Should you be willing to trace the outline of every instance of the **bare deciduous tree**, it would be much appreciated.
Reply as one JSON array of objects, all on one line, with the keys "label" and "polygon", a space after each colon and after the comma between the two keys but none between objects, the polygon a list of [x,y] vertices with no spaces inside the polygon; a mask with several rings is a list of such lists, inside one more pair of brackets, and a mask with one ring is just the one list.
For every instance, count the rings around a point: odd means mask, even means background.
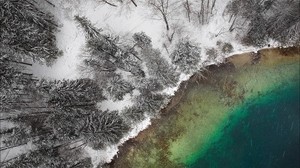
[{"label": "bare deciduous tree", "polygon": [[191,8],[191,2],[190,4],[189,0],[185,0],[184,4],[183,4],[185,9],[187,13],[187,16],[190,23],[191,20],[191,11],[192,13]]},{"label": "bare deciduous tree", "polygon": [[[229,31],[233,31],[237,28],[245,33],[244,37],[242,37],[242,42],[247,45],[264,46],[270,38],[278,41],[284,44],[298,44],[300,40],[300,5],[299,1],[295,0],[251,0],[247,1],[239,0],[232,0],[227,7],[227,11],[230,15],[230,22],[233,18],[232,26],[231,24]],[[245,29],[241,27],[246,27]]]},{"label": "bare deciduous tree", "polygon": [[215,6],[216,0],[213,0],[212,2],[209,0],[201,0],[196,2],[198,3],[194,5],[197,7],[194,9],[199,9],[192,12],[195,14],[198,21],[200,25],[206,24],[208,23],[211,16],[212,16],[212,12]]},{"label": "bare deciduous tree", "polygon": [[101,2],[102,2],[109,5],[113,7],[118,7],[117,3],[121,4],[122,6],[122,4],[127,2],[128,3],[132,3],[136,8],[137,6],[137,4],[135,0],[101,0]]},{"label": "bare deciduous tree", "polygon": [[111,6],[116,7],[118,6],[113,3],[106,0],[103,0],[101,1]]},{"label": "bare deciduous tree", "polygon": [[149,0],[148,3],[152,8],[154,12],[154,15],[159,16],[161,20],[162,18],[165,24],[166,28],[167,32],[168,31],[170,30],[170,26],[169,19],[170,16],[176,8],[176,7],[178,3],[177,1],[170,2],[169,0]]},{"label": "bare deciduous tree", "polygon": [[296,43],[300,41],[300,5],[299,1],[289,1],[285,0],[287,1],[280,1],[273,3],[273,7],[274,15],[269,18],[268,22],[268,26],[267,30],[270,35],[274,38],[281,42],[285,43],[289,41],[292,41],[292,43]]}]

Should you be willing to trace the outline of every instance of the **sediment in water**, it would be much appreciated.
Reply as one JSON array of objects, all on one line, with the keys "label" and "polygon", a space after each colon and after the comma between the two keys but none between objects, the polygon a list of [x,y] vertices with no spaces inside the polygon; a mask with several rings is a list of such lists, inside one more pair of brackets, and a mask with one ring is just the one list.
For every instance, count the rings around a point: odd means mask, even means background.
[{"label": "sediment in water", "polygon": [[121,147],[118,156],[107,167],[128,167],[132,168],[137,167],[161,167],[165,168],[170,167],[184,167],[193,164],[207,152],[224,134],[224,130],[248,115],[247,111],[242,111],[243,107],[253,103],[261,97],[272,94],[280,88],[284,89],[292,86],[299,87],[299,71],[300,47],[291,47],[284,49],[281,48],[260,50],[258,53],[247,53],[233,56],[228,58],[225,63],[218,65],[214,65],[207,67],[207,71],[201,74],[195,74],[187,81],[182,83],[179,89],[166,108],[162,110],[160,118],[153,120],[152,125],[148,128],[140,133],[137,137],[128,141]]}]

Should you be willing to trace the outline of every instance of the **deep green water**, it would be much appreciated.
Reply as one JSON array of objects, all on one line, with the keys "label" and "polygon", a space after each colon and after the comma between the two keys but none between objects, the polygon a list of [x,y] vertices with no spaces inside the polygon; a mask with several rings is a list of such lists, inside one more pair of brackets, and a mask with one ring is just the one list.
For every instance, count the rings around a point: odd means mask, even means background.
[{"label": "deep green water", "polygon": [[299,151],[299,93],[299,82],[293,86],[288,86],[275,90],[268,94],[257,98],[244,104],[238,109],[239,117],[232,117],[227,126],[224,128],[222,137],[207,150],[206,154],[202,155],[196,162],[187,166],[191,168],[299,168],[300,166],[299,160],[300,156]]}]

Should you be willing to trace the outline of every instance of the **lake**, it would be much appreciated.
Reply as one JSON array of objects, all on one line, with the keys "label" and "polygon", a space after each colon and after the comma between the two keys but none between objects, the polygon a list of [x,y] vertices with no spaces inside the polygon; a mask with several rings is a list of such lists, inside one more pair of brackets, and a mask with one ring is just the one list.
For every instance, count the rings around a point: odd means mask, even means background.
[{"label": "lake", "polygon": [[285,49],[263,49],[258,54],[248,53],[231,56],[222,64],[209,66],[202,72],[194,75],[187,81],[182,83],[180,88],[172,99],[167,107],[163,109],[159,118],[152,121],[152,125],[141,133],[135,138],[128,141],[121,147],[118,156],[107,167],[154,168],[174,168],[178,167],[203,168],[211,168],[226,167],[230,168],[241,167],[286,167],[290,168],[299,167],[299,94],[300,48],[292,47]]}]

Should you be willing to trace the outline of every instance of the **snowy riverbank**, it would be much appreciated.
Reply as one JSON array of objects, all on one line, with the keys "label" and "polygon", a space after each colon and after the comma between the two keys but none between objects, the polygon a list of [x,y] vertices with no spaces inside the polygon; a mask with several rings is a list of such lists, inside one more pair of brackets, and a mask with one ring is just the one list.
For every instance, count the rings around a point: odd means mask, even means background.
[{"label": "snowy riverbank", "polygon": [[[161,52],[162,57],[171,63],[170,53],[176,48],[176,43],[183,39],[187,38],[196,44],[201,48],[201,57],[198,65],[194,72],[198,71],[209,65],[223,62],[225,58],[231,55],[258,50],[260,48],[252,47],[246,47],[240,43],[237,37],[241,31],[230,31],[234,21],[224,12],[229,0],[222,1],[218,0],[215,3],[205,14],[205,24],[199,24],[197,20],[189,20],[183,10],[183,3],[173,1],[168,13],[169,30],[165,30],[165,24],[160,15],[154,12],[148,4],[142,1],[136,1],[137,7],[129,3],[110,5],[97,1],[90,0],[84,1],[77,0],[73,1],[69,0],[58,0],[53,2],[54,6],[48,4],[42,7],[53,14],[59,23],[60,31],[56,34],[58,48],[63,51],[63,55],[50,67],[35,63],[32,67],[33,75],[39,78],[54,79],[78,79],[84,77],[94,77],[83,73],[80,69],[84,53],[86,40],[84,32],[80,29],[74,19],[74,15],[84,16],[92,22],[97,28],[101,28],[107,34],[116,34],[122,43],[131,43],[133,34],[139,32],[143,32],[151,38],[153,47]],[[146,128],[151,124],[149,116],[144,121],[140,122],[132,127],[129,133],[116,145],[109,146],[102,150],[95,150],[88,146],[84,147],[87,156],[91,157],[94,167],[110,161],[118,152],[118,147],[131,138],[135,137],[138,133]],[[127,94],[122,101],[105,100],[97,105],[102,110],[116,110],[121,111],[126,107],[133,105],[133,97],[140,93],[135,92],[132,94]],[[177,69],[180,77],[175,87],[171,87],[165,88],[162,92],[170,96],[174,95],[181,83],[189,79],[192,73],[186,74]],[[13,152],[8,151],[5,155],[5,159],[13,158]],[[27,150],[21,150],[23,153],[32,147],[30,143],[21,147]],[[269,47],[276,47],[278,43],[270,40]],[[192,1],[195,5],[199,5],[199,1]]]}]

